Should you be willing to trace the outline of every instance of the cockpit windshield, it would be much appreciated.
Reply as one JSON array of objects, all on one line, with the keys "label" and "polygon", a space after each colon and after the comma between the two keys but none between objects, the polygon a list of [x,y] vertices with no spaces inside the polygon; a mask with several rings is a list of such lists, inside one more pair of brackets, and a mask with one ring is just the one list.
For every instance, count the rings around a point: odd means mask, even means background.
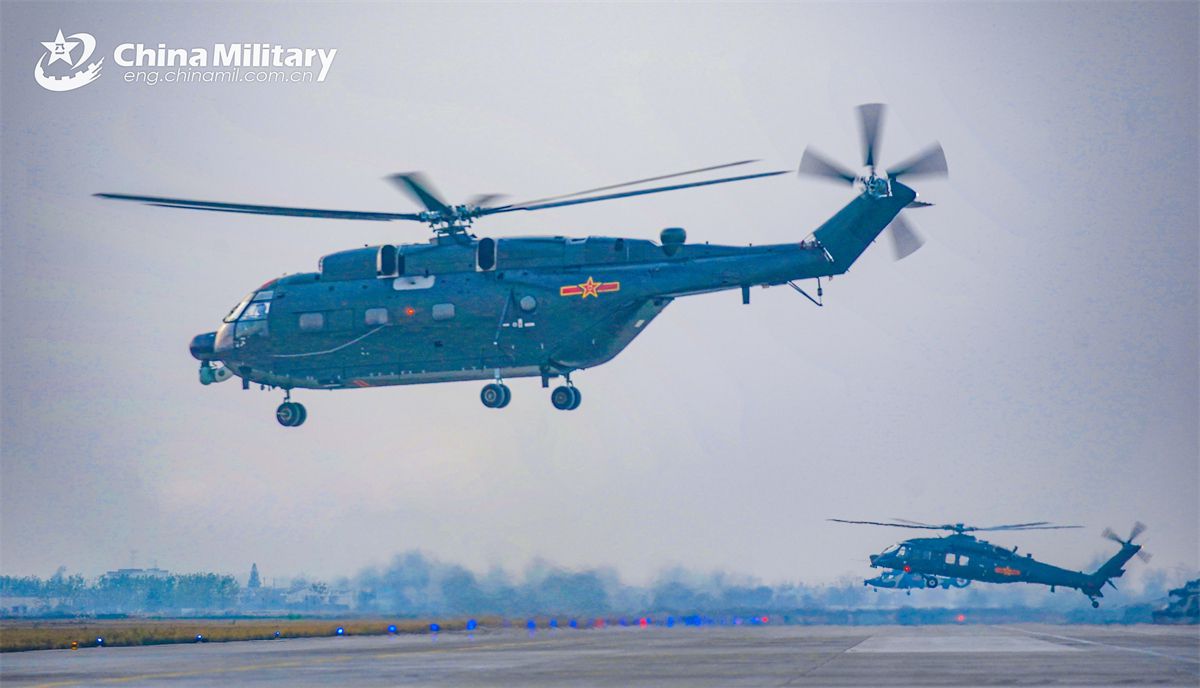
[{"label": "cockpit windshield", "polygon": [[254,295],[252,292],[243,299],[223,318],[223,322],[228,323],[236,321],[246,307],[251,301]]},{"label": "cockpit windshield", "polygon": [[262,320],[266,318],[270,309],[270,301],[273,297],[273,290],[266,290],[249,294],[233,308],[223,320],[225,322]]}]

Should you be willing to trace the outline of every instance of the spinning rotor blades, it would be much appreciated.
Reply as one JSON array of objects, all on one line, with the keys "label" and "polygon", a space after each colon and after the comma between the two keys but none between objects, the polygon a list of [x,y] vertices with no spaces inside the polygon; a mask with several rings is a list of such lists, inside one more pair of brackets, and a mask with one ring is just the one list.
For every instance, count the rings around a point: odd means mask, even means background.
[{"label": "spinning rotor blades", "polygon": [[[865,175],[857,175],[808,146],[805,150],[798,170],[798,174],[833,180],[858,186],[866,193],[877,195],[890,193],[890,183],[902,177],[946,176],[949,172],[942,146],[937,142],[888,170],[886,182],[876,175],[877,155],[880,143],[886,106],[878,103],[860,105],[857,109],[864,167],[868,170]],[[923,237],[901,215],[897,215],[889,227],[895,260],[899,260],[913,253],[924,244]],[[931,204],[914,200],[908,207],[925,207]]]}]

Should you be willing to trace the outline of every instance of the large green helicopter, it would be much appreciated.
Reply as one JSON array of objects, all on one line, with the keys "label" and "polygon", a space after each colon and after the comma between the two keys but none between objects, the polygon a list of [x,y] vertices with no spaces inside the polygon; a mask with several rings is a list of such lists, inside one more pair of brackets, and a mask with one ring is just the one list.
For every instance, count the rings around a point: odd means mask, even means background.
[{"label": "large green helicopter", "polygon": [[1147,562],[1151,556],[1133,541],[1146,527],[1137,522],[1128,537],[1123,540],[1110,529],[1104,529],[1103,536],[1121,545],[1121,549],[1093,573],[1073,571],[1038,561],[1029,554],[1018,556],[1016,547],[1009,549],[978,539],[968,533],[998,531],[1016,531],[1081,528],[1074,525],[1054,525],[1044,521],[985,527],[968,526],[961,523],[936,525],[898,519],[889,522],[828,519],[835,522],[930,530],[951,531],[951,536],[909,539],[870,557],[870,566],[923,577],[927,587],[934,588],[945,580],[1002,583],[1020,582],[1047,585],[1053,591],[1058,587],[1078,589],[1089,598],[1093,607],[1098,607],[1105,584],[1117,589],[1111,580],[1125,575],[1124,565],[1135,555]]},{"label": "large green helicopter", "polygon": [[[741,161],[520,203],[496,204],[497,196],[485,196],[457,206],[447,203],[419,173],[401,174],[389,178],[425,210],[418,212],[372,212],[272,206],[109,193],[95,195],[171,208],[237,213],[373,221],[414,221],[428,224],[435,234],[427,243],[373,246],[329,254],[320,259],[318,271],[273,278],[241,298],[215,331],[195,336],[189,349],[200,362],[200,381],[207,385],[240,376],[244,389],[253,384],[284,390],[284,401],[275,414],[281,425],[295,427],[306,421],[305,407],[291,400],[292,389],[340,389],[490,379],[480,394],[484,406],[503,409],[511,399],[507,378],[539,377],[546,388],[553,377],[566,382],[552,391],[550,400],[557,409],[575,410],[582,400],[570,374],[607,362],[619,353],[675,298],[738,288],[747,304],[751,287],[788,284],[820,306],[823,278],[844,273],[888,226],[899,258],[919,248],[922,240],[899,213],[905,208],[927,206],[899,179],[947,174],[947,164],[938,144],[885,171],[875,165],[884,105],[859,106],[864,171],[856,173],[807,148],[798,173],[850,184],[858,195],[804,240],[778,245],[734,246],[687,244],[683,228],[664,228],[657,243],[643,238],[542,236],[502,238],[478,237],[470,232],[473,222],[495,214],[541,210],[781,175],[780,170],[634,189],[616,190],[756,162]],[[795,282],[817,279],[815,298]]]}]

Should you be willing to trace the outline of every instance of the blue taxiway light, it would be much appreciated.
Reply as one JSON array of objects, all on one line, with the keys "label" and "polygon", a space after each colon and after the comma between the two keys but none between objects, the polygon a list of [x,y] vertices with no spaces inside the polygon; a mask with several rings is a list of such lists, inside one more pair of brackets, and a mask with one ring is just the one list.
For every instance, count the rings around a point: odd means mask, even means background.
[{"label": "blue taxiway light", "polygon": [[274,638],[280,638],[281,636],[281,632],[277,630],[277,631],[274,632]]},{"label": "blue taxiway light", "polygon": [[340,626],[338,628],[337,626],[335,633],[340,636],[345,634],[345,632],[344,627]]},{"label": "blue taxiway light", "polygon": [[397,632],[397,628],[394,624],[388,626],[387,629],[388,632],[393,634]]},{"label": "blue taxiway light", "polygon": [[477,621],[474,619],[469,619],[466,623],[466,630],[471,631],[475,630],[477,627]]},{"label": "blue taxiway light", "polygon": [[526,627],[527,629],[532,630],[536,629],[536,621],[532,619],[528,619],[526,623]]},{"label": "blue taxiway light", "polygon": [[96,640],[96,645],[99,646],[103,646],[105,640],[101,637],[97,637]]},{"label": "blue taxiway light", "polygon": [[578,621],[575,619],[571,619],[568,624],[570,628],[574,629],[578,628]]},{"label": "blue taxiway light", "polygon": [[559,624],[557,619],[551,619],[549,623],[550,628],[555,628],[555,629],[559,627]]},{"label": "blue taxiway light", "polygon": [[438,633],[440,630],[440,625],[436,623],[431,623],[429,627],[430,631],[433,633]]}]

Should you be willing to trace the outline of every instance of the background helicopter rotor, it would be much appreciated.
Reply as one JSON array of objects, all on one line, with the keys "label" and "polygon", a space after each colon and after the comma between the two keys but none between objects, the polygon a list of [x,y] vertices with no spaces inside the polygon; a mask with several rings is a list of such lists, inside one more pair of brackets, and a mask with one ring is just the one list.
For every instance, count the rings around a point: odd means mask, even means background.
[{"label": "background helicopter rotor", "polygon": [[1070,529],[1083,528],[1083,526],[1075,525],[1056,525],[1047,521],[1043,521],[980,527],[961,523],[936,525],[901,519],[894,519],[890,522],[840,519],[831,518],[827,521],[843,523],[876,525],[903,528],[949,531],[961,534],[972,532],[1010,531],[1025,530]]},{"label": "background helicopter rotor", "polygon": [[[1132,528],[1129,536],[1125,539],[1120,538],[1111,528],[1106,527],[1102,533],[1102,537],[1113,541],[1123,546],[1135,546],[1142,547],[1139,545],[1133,545],[1133,541],[1143,532],[1146,530],[1147,526],[1140,522],[1136,522]],[[1144,562],[1149,562],[1153,556],[1148,552],[1140,548],[1135,554]]]}]

